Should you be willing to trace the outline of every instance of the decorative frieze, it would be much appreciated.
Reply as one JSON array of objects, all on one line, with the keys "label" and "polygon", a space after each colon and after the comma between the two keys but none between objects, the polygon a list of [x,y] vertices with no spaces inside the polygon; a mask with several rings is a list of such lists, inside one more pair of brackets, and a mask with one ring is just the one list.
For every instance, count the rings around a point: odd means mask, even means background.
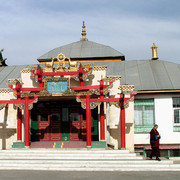
[{"label": "decorative frieze", "polygon": [[106,71],[107,70],[107,66],[94,66],[93,69],[93,71]]},{"label": "decorative frieze", "polygon": [[21,69],[21,73],[30,73],[30,69],[28,68],[26,68],[22,70]]},{"label": "decorative frieze", "polygon": [[13,91],[10,89],[5,88],[1,88],[0,91],[0,93],[8,93]]},{"label": "decorative frieze", "polygon": [[121,80],[121,76],[105,76],[110,79]]},{"label": "decorative frieze", "polygon": [[121,85],[119,86],[121,87],[117,88],[121,90],[121,92],[126,93],[130,93],[134,92],[135,88],[134,85]]}]

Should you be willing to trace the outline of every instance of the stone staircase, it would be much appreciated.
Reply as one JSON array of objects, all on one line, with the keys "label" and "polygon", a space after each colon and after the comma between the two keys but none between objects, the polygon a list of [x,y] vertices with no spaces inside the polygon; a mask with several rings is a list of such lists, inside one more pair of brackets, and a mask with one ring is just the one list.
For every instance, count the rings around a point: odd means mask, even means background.
[{"label": "stone staircase", "polygon": [[100,149],[98,150],[76,149],[72,150],[68,149],[62,149],[64,150],[56,149],[15,149],[11,150],[0,150],[0,170],[45,170],[52,171],[50,170],[59,171],[180,171],[180,164],[173,164],[173,160],[164,160],[160,161],[150,160],[145,160],[140,156],[136,156],[136,153],[131,153],[127,150],[104,150]]}]

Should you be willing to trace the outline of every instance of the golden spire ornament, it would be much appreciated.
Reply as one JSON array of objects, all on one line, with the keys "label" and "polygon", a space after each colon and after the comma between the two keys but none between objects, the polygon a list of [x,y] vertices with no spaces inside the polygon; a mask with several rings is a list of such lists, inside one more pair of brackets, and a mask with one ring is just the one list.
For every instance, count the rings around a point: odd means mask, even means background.
[{"label": "golden spire ornament", "polygon": [[154,42],[152,46],[151,45],[152,51],[152,60],[157,60],[158,59],[157,48],[158,48],[155,44]]},{"label": "golden spire ornament", "polygon": [[83,20],[82,33],[81,34],[82,36],[82,40],[86,40],[86,31],[85,26],[86,28],[85,23]]}]

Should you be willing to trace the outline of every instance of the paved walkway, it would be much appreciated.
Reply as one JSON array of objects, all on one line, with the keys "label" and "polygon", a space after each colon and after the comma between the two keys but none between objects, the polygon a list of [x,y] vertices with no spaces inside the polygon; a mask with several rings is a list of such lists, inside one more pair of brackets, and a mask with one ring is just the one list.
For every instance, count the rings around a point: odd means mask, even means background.
[{"label": "paved walkway", "polygon": [[180,176],[180,172],[130,172],[61,172],[53,171],[55,172],[49,171],[51,172],[39,171],[0,171],[0,180],[33,180],[82,180],[110,180],[108,179],[115,180],[157,180],[155,179],[162,180],[178,180]]}]

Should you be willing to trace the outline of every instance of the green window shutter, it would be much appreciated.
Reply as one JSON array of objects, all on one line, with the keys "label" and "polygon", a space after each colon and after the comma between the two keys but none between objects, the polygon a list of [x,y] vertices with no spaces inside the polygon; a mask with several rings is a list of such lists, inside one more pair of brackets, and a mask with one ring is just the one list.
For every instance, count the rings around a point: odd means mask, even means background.
[{"label": "green window shutter", "polygon": [[153,120],[155,119],[154,112],[154,99],[136,99],[134,102],[134,109],[135,113],[134,114],[135,128],[135,132],[149,132],[154,124],[155,121]]}]

